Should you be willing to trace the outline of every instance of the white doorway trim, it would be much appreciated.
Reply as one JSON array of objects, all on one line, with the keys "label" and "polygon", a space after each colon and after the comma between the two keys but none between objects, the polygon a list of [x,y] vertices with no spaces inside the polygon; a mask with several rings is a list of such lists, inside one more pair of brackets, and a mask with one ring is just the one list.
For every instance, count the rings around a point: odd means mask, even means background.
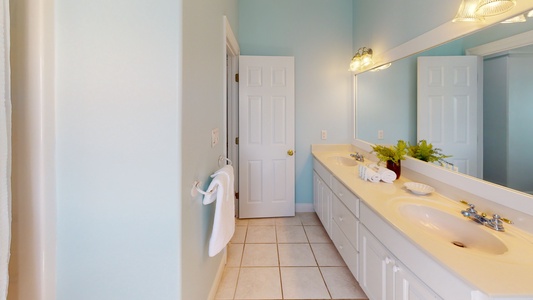
[{"label": "white doorway trim", "polygon": [[238,84],[235,79],[235,74],[238,74],[240,49],[238,42],[233,32],[226,16],[224,16],[224,31],[225,41],[224,58],[226,62],[225,75],[225,94],[226,96],[224,105],[225,109],[224,119],[226,126],[226,133],[224,140],[227,146],[224,149],[225,155],[233,162],[235,183],[235,192],[238,193],[239,189],[239,175],[238,171],[239,167],[238,163],[239,155],[238,145],[234,142],[238,136]]},{"label": "white doorway trim", "polygon": [[466,54],[469,55],[486,56],[516,48],[533,44],[533,30],[522,33],[489,43],[474,47],[466,50]]}]

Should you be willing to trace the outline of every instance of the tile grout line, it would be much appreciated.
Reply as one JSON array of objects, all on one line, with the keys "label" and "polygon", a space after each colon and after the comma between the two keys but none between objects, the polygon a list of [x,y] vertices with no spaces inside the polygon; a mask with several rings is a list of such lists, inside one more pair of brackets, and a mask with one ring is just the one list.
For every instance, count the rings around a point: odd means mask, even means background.
[{"label": "tile grout line", "polygon": [[[283,283],[281,271],[281,264],[280,249],[280,242],[278,234],[278,228],[285,226],[300,226],[304,232],[307,242],[300,244],[306,244],[310,249],[317,267],[320,273],[321,278],[328,293],[329,299],[333,299],[331,292],[326,282],[319,263],[315,252],[312,246],[307,230],[305,230],[305,225],[303,221],[298,217],[299,224],[285,224],[276,219],[273,219],[274,224],[275,236],[275,241],[277,257],[277,263],[281,292],[281,299],[285,299],[285,296],[283,292]],[[236,282],[235,287],[233,294],[233,300],[237,300],[236,296],[239,279],[241,279],[243,267],[244,254],[246,246],[248,244],[248,235],[250,226],[269,225],[267,224],[260,224],[252,225],[248,222],[245,224],[239,226],[244,226],[245,230],[241,255],[240,260],[238,265],[239,269]],[[312,222],[310,222],[314,224],[308,224],[308,226],[321,226],[321,224],[315,224]],[[281,243],[282,244],[292,244],[288,241],[285,243]],[[302,266],[293,266],[296,267],[304,267]],[[254,267],[260,267],[259,265]]]},{"label": "tile grout line", "polygon": [[274,222],[274,227],[276,238],[276,249],[278,257],[278,272],[279,276],[280,286],[281,299],[284,299],[283,287],[283,283],[281,271],[281,265],[280,258],[279,254],[278,231],[277,232],[278,226],[276,219]]},{"label": "tile grout line", "polygon": [[235,288],[234,290],[232,299],[235,300],[236,296],[239,279],[241,275],[242,266],[242,262],[244,255],[244,250],[246,245],[246,241],[248,230],[248,223],[246,223],[246,227],[244,237],[243,244],[240,261],[239,261],[237,278],[235,284]]}]

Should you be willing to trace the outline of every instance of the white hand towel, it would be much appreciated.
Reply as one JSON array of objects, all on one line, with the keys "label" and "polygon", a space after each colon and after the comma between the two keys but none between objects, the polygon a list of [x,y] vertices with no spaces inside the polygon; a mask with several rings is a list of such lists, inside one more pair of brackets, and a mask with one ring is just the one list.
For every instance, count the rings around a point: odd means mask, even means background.
[{"label": "white hand towel", "polygon": [[367,166],[365,173],[365,179],[371,182],[375,182],[373,183],[380,182],[381,180],[381,178],[379,174],[371,168],[368,168]]},{"label": "white hand towel", "polygon": [[379,167],[377,173],[381,176],[381,180],[387,183],[392,183],[395,179],[396,181],[396,173],[395,173],[391,170],[388,169],[384,167]]},{"label": "white hand towel", "polygon": [[366,180],[365,178],[365,174],[367,167],[363,165],[359,165],[359,177],[364,180]]},{"label": "white hand towel", "polygon": [[226,165],[212,175],[213,179],[208,187],[208,191],[212,191],[216,189],[216,191],[211,194],[204,195],[203,204],[206,205],[211,203],[216,200],[215,213],[212,232],[209,243],[209,256],[212,257],[218,254],[227,244],[231,239],[235,230],[235,222],[234,215],[235,211],[234,198],[234,180],[233,167],[230,165]]}]

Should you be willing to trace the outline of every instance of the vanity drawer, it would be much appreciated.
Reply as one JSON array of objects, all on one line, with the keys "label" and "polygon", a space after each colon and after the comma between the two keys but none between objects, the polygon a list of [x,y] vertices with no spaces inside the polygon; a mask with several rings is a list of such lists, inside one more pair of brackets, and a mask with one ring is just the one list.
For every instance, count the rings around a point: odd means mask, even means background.
[{"label": "vanity drawer", "polygon": [[332,216],[334,220],[339,227],[356,250],[359,250],[358,243],[358,220],[350,210],[334,195],[332,205]]},{"label": "vanity drawer", "polygon": [[357,250],[353,247],[337,224],[333,221],[331,227],[332,229],[331,238],[338,251],[348,267],[356,279],[358,281],[358,258],[359,254]]},{"label": "vanity drawer", "polygon": [[313,164],[313,168],[315,171],[330,188],[331,186],[331,181],[333,176],[331,174],[322,164],[315,159],[314,158]]},{"label": "vanity drawer", "polygon": [[337,179],[333,177],[332,180],[332,189],[334,193],[346,206],[358,219],[359,217],[359,199],[347,188]]}]

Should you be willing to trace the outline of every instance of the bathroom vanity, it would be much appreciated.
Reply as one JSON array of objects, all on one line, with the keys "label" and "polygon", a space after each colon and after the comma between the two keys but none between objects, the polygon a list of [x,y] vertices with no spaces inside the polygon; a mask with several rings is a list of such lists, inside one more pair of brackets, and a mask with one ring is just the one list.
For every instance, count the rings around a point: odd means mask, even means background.
[{"label": "bathroom vanity", "polygon": [[[357,164],[349,155],[357,150],[351,145],[313,146],[314,207],[327,232],[356,279],[370,299],[448,299],[452,300],[517,299],[533,299],[533,235],[529,232],[505,223],[505,232],[499,232],[476,223],[460,215],[466,205],[441,194],[439,190],[429,195],[415,195],[403,187],[404,183],[410,181],[409,172],[393,183],[373,183],[359,179]],[[417,181],[422,181],[423,177],[418,176]]]}]

